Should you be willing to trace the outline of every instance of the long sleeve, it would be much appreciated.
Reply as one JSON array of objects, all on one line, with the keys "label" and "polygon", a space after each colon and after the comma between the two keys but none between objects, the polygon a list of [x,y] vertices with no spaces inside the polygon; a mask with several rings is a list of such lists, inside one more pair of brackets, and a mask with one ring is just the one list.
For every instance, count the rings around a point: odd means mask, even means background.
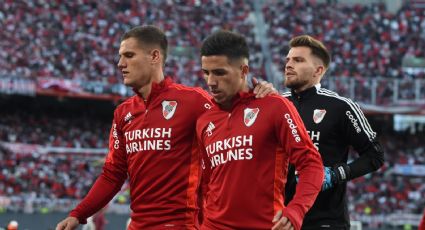
[{"label": "long sleeve", "polygon": [[288,217],[296,229],[300,229],[306,212],[310,209],[320,191],[324,176],[323,171],[323,165],[321,157],[317,150],[315,148],[306,131],[303,123],[297,111],[289,101],[285,100],[285,103],[288,110],[280,117],[280,139],[284,142],[286,147],[285,151],[290,154],[290,163],[294,165],[300,176],[295,195],[293,199],[283,211],[283,215]]},{"label": "long sleeve", "polygon": [[114,119],[109,136],[109,151],[102,172],[86,196],[76,208],[70,212],[70,216],[76,217],[82,224],[86,223],[86,219],[94,214],[109,203],[109,202],[121,188],[127,177],[127,171],[126,154],[125,152],[123,135],[119,125],[117,122],[117,112],[115,112]]},{"label": "long sleeve", "polygon": [[354,179],[379,169],[383,165],[384,159],[384,154],[383,149],[379,142],[377,141],[376,134],[372,129],[367,119],[357,104],[348,99],[345,105],[345,113],[342,117],[342,125],[341,130],[345,135],[345,139],[348,140],[348,144],[352,145],[355,150],[359,153],[360,157],[349,164],[350,170],[350,179]]}]

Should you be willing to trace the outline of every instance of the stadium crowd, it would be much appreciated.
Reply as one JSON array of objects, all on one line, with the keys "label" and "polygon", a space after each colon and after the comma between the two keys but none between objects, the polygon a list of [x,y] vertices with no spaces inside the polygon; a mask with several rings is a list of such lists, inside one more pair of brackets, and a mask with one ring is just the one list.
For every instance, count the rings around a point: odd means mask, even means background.
[{"label": "stadium crowd", "polygon": [[[190,85],[203,85],[199,62],[199,44],[211,31],[221,28],[235,30],[247,36],[251,50],[251,69],[254,76],[266,77],[264,54],[261,49],[260,40],[268,43],[273,61],[279,70],[282,65],[282,54],[286,53],[287,42],[295,35],[307,33],[323,40],[331,50],[334,60],[329,74],[336,76],[373,77],[405,77],[401,65],[404,57],[422,55],[425,50],[425,14],[423,10],[413,8],[406,3],[397,13],[389,13],[383,4],[355,5],[347,5],[332,3],[318,3],[314,1],[266,1],[259,15],[251,4],[241,0],[191,1],[121,1],[115,0],[100,4],[91,0],[72,1],[72,2],[34,0],[25,2],[7,1],[0,5],[0,25],[2,32],[0,67],[0,75],[29,78],[48,77],[71,79],[78,81],[98,81],[108,83],[121,83],[120,76],[116,67],[118,46],[121,34],[133,26],[143,24],[156,24],[166,31],[170,41],[170,52],[166,73],[182,83]],[[256,32],[254,25],[259,16],[265,19],[267,33],[262,36]],[[424,77],[425,73],[420,73],[418,77]]]},{"label": "stadium crowd", "polygon": [[425,204],[423,198],[425,195],[425,178],[417,176],[407,176],[395,172],[393,167],[397,164],[404,165],[425,165],[425,147],[422,143],[422,138],[418,135],[411,135],[404,133],[393,133],[388,135],[383,135],[380,139],[384,146],[386,155],[385,156],[386,160],[384,166],[378,172],[356,179],[349,183],[348,188],[350,195],[349,197],[351,206],[355,213],[361,213],[370,215],[379,214],[408,213],[415,213],[420,214]]},{"label": "stadium crowd", "polygon": [[0,141],[8,142],[12,142],[31,144],[39,144],[44,146],[59,147],[84,148],[108,148],[108,131],[110,127],[110,122],[104,122],[91,118],[87,115],[60,117],[54,117],[46,112],[37,114],[31,114],[21,111],[12,112],[7,111],[0,113],[2,117],[0,123]]},{"label": "stadium crowd", "polygon": [[[346,76],[359,78],[366,77],[381,77],[396,78],[413,77],[402,71],[402,62],[405,57],[420,57],[425,52],[425,10],[417,8],[407,3],[394,13],[387,11],[384,3],[361,5],[347,5],[335,3],[338,1],[321,3],[314,1],[277,1],[271,0],[264,5],[263,12],[266,22],[270,26],[268,35],[274,63],[282,67],[282,54],[287,52],[287,43],[294,35],[309,34],[323,41],[330,49],[333,61],[328,75],[337,76]],[[414,77],[425,78],[425,72],[423,72]]]},{"label": "stadium crowd", "polygon": [[0,53],[0,75],[30,78],[45,77],[51,77],[71,79],[78,81],[99,81],[111,83],[121,83],[121,75],[116,67],[120,36],[131,27],[142,24],[154,24],[164,29],[169,39],[170,51],[166,72],[180,82],[190,85],[202,85],[203,81],[199,61],[199,50],[200,42],[213,30],[221,28],[235,30],[248,36],[250,44],[253,50],[252,63],[260,70],[252,69],[255,74],[262,69],[260,47],[259,43],[255,42],[251,15],[252,7],[241,0],[212,2],[212,1],[123,1],[115,0],[100,4],[96,1],[87,0],[70,2],[33,0],[24,2],[8,1],[0,5],[0,18],[3,38],[0,44],[0,48],[5,51]]}]

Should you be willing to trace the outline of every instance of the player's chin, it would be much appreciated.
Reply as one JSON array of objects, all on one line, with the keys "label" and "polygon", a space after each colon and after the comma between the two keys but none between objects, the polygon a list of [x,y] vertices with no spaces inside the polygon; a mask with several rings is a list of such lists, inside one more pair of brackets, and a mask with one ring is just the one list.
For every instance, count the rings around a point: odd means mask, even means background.
[{"label": "player's chin", "polygon": [[134,87],[134,85],[133,81],[132,81],[129,79],[128,78],[124,78],[123,80],[123,84],[126,86],[130,87]]},{"label": "player's chin", "polygon": [[284,83],[285,86],[289,88],[292,88],[295,84],[295,82],[290,80],[286,79]]},{"label": "player's chin", "polygon": [[224,97],[220,96],[213,96],[214,99],[216,103],[221,104],[223,104],[225,101]]}]

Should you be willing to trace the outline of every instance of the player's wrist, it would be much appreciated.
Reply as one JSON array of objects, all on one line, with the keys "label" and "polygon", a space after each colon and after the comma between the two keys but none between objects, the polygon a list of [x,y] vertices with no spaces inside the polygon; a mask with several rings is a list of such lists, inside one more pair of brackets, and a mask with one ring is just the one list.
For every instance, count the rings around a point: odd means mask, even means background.
[{"label": "player's wrist", "polygon": [[332,169],[332,170],[334,174],[333,182],[336,184],[340,184],[350,180],[351,176],[351,172],[350,168],[347,164],[343,163],[338,163],[340,164],[336,164]]}]

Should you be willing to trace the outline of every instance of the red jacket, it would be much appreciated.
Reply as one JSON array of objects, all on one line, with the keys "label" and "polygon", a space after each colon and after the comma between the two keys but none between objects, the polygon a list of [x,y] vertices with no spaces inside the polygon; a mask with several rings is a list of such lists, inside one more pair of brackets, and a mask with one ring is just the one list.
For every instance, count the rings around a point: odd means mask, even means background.
[{"label": "red jacket", "polygon": [[[270,229],[273,225],[272,220],[277,211],[283,210],[283,215],[289,218],[295,229],[300,229],[304,215],[312,205],[321,187],[323,179],[323,167],[321,158],[310,139],[299,116],[291,102],[279,96],[269,96],[257,100],[252,93],[240,93],[235,98],[233,106],[229,111],[221,110],[217,104],[198,119],[196,130],[203,154],[203,162],[206,181],[204,220],[201,229]],[[295,164],[300,176],[299,184],[297,188],[298,192],[294,199],[286,208],[283,204],[283,193],[286,180],[288,162]]]},{"label": "red jacket", "polygon": [[197,203],[197,191],[200,181],[199,152],[197,147],[195,130],[196,120],[203,112],[211,107],[210,96],[200,88],[193,88],[174,83],[168,78],[159,84],[154,84],[150,95],[145,102],[138,94],[130,98],[116,108],[109,139],[109,151],[101,174],[84,200],[69,214],[78,218],[82,222],[108,203],[120,189],[125,180],[129,177],[132,217],[129,229],[161,229],[166,228],[179,229],[194,228],[197,224],[196,218],[198,210]]}]

